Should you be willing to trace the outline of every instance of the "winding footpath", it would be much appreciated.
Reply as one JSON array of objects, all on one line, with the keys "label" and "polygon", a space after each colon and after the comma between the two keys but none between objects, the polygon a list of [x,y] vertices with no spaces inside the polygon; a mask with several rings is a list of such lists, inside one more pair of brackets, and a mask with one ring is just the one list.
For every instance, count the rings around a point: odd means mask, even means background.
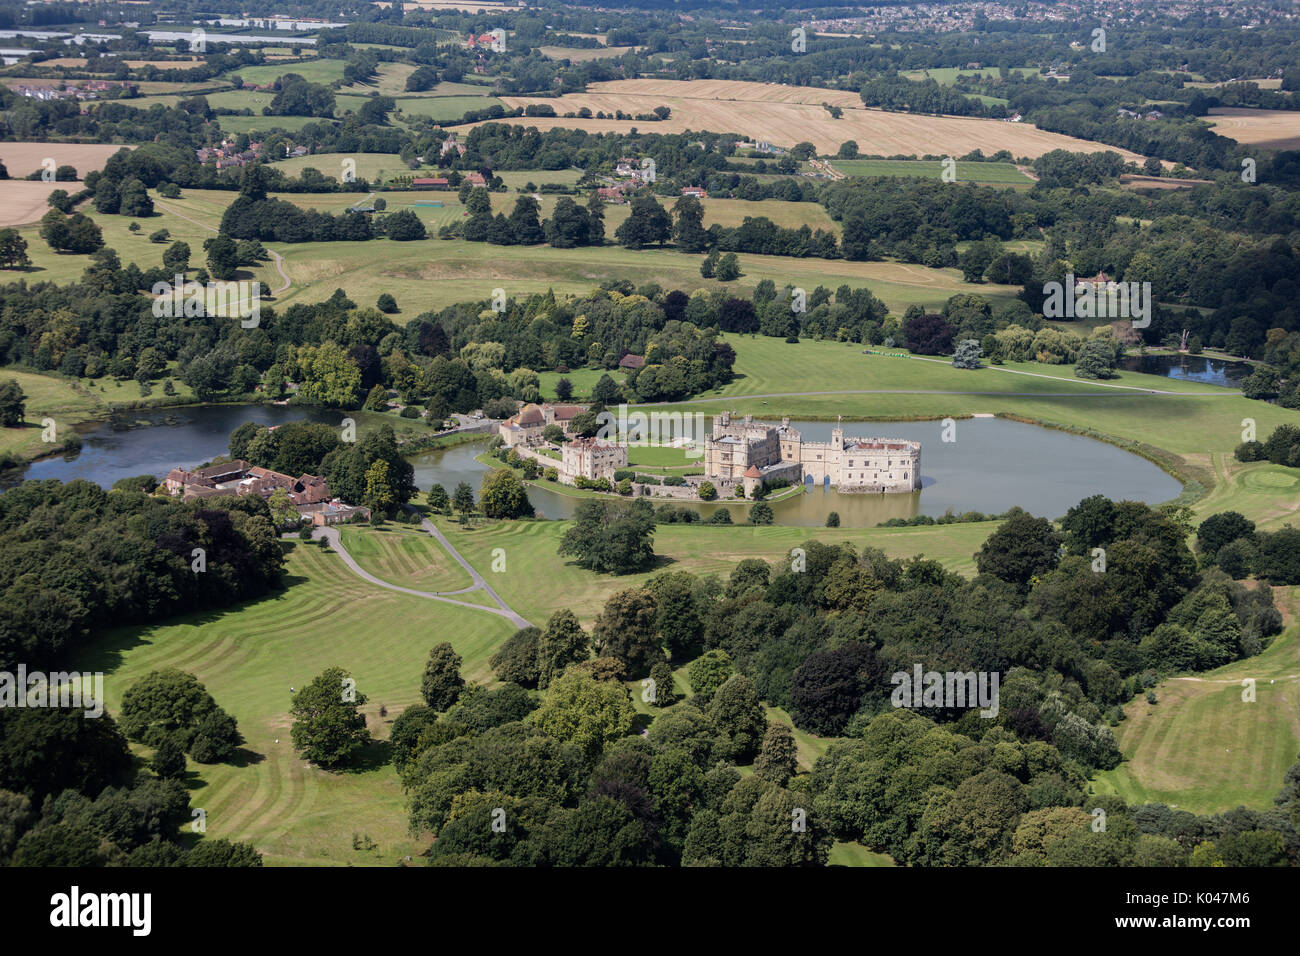
[{"label": "winding footpath", "polygon": [[[337,527],[328,527],[315,529],[312,536],[314,540],[326,539],[332,550],[339,554],[347,566],[358,576],[371,583],[387,589],[415,596],[457,605],[463,607],[495,614],[508,620],[518,628],[530,627],[530,622],[510,608],[479,572],[454,548],[442,532],[428,518],[421,521],[421,528],[431,535],[461,566],[470,576],[473,583],[468,587],[446,592],[428,592],[396,585],[379,578],[362,568],[343,546]],[[490,606],[458,600],[451,596],[475,592],[483,591],[497,606]]]},{"label": "winding footpath", "polygon": [[[282,280],[282,284],[271,292],[271,296],[277,296],[288,289],[291,284],[291,280],[284,268],[284,261],[282,256],[273,250],[267,249]],[[207,224],[194,219],[163,203],[156,200],[154,205],[167,211],[168,213],[216,234],[219,230]]]}]

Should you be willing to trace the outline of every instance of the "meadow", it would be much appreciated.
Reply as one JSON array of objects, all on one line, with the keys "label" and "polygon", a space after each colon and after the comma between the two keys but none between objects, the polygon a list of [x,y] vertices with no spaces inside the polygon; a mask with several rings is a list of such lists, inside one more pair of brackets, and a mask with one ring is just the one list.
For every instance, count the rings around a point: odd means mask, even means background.
[{"label": "meadow", "polygon": [[[931,79],[943,86],[953,86],[959,77],[978,77],[982,79],[998,79],[1001,71],[994,67],[984,67],[975,69],[958,67],[936,67],[925,69],[905,71],[899,74],[906,78],[918,81]],[[1038,75],[1038,69],[1033,67],[1015,67],[1009,69],[1010,73],[1025,76]]]},{"label": "meadow", "polygon": [[7,367],[0,370],[0,382],[17,381],[25,396],[25,425],[17,428],[0,428],[0,459],[8,457],[25,460],[48,454],[55,445],[43,441],[43,419],[52,418],[55,424],[55,437],[61,442],[78,424],[102,418],[107,412],[105,400],[89,390],[61,377],[49,376]]}]

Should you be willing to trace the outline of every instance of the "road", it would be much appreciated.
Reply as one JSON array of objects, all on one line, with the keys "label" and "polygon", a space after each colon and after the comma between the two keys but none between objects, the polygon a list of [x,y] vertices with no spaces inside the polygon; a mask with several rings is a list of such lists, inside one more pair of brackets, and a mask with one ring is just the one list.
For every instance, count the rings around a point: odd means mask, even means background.
[{"label": "road", "polygon": [[[312,537],[316,540],[325,539],[351,570],[365,580],[380,587],[415,596],[496,614],[508,620],[518,628],[529,627],[531,623],[511,609],[483,577],[451,544],[436,526],[426,519],[421,522],[421,528],[431,535],[469,574],[473,583],[468,587],[448,592],[428,592],[396,585],[379,578],[362,568],[343,546],[336,526],[314,529]],[[495,602],[495,607],[457,600],[450,595],[464,594],[482,590]]]}]

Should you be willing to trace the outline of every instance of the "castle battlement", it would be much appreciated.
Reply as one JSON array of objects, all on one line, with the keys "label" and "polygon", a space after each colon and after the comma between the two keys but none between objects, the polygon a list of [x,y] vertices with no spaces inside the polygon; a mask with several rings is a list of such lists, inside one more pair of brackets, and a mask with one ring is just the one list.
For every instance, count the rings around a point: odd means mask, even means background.
[{"label": "castle battlement", "polygon": [[742,482],[747,494],[762,481],[778,477],[793,481],[811,479],[816,483],[828,482],[843,492],[910,493],[920,489],[920,442],[884,437],[845,437],[841,426],[832,430],[831,441],[805,441],[786,416],[779,425],[754,420],[750,414],[737,421],[728,411],[714,416],[713,431],[705,443],[705,476],[713,482]]}]

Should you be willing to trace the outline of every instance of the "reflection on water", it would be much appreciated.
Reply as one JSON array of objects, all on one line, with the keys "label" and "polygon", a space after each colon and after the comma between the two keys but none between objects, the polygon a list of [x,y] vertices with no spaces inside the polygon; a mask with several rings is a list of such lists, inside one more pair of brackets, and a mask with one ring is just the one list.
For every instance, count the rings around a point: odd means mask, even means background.
[{"label": "reflection on water", "polygon": [[[871,526],[890,519],[973,511],[998,514],[1017,504],[1035,514],[1058,517],[1084,497],[1100,492],[1115,500],[1132,499],[1154,504],[1176,496],[1181,489],[1175,480],[1146,460],[1092,439],[1000,419],[958,420],[955,443],[942,442],[940,422],[844,423],[846,436],[903,438],[922,442],[922,491],[907,495],[840,494],[826,486],[805,485],[804,493],[772,504],[778,524],[821,526],[830,510],[837,511],[844,526]],[[10,485],[23,479],[91,480],[107,488],[121,478],[148,473],[160,478],[176,466],[191,467],[228,451],[228,435],[244,421],[272,424],[304,419],[338,425],[343,415],[337,411],[279,406],[213,406],[132,413],[132,418],[164,423],[157,426],[119,431],[104,423],[83,433],[83,448],[79,456],[41,461],[5,476]],[[467,481],[476,492],[487,467],[474,459],[486,449],[486,442],[473,442],[413,456],[416,486],[423,490],[440,482],[450,493],[458,482]],[[550,520],[570,517],[580,499],[558,493],[541,484],[529,487],[529,498],[539,513]],[[743,521],[751,501],[707,502],[664,500],[696,508],[704,518],[726,507],[737,521]],[[829,440],[833,424],[824,422],[793,422],[809,440]]]},{"label": "reflection on water", "polygon": [[[1018,505],[1035,514],[1058,517],[1084,497],[1101,492],[1114,500],[1133,499],[1154,504],[1176,496],[1181,490],[1179,483],[1152,463],[1105,443],[1067,433],[999,419],[958,420],[956,442],[941,442],[939,422],[844,423],[846,436],[903,438],[922,442],[922,490],[909,495],[841,494],[828,487],[805,484],[805,493],[772,504],[778,524],[822,526],[829,511],[837,511],[844,526],[871,526],[893,518],[975,511],[998,514]],[[473,459],[486,448],[479,442],[414,456],[416,486],[426,489],[438,481],[450,492],[458,481],[468,481],[476,490],[485,466]],[[580,499],[557,493],[540,484],[529,487],[529,498],[539,513],[550,519],[570,517]],[[725,507],[736,521],[743,520],[751,501],[702,503],[662,499],[696,507],[704,518]],[[829,440],[833,424],[823,422],[791,422],[808,440]]]},{"label": "reflection on water", "polygon": [[155,423],[150,427],[135,427],[117,431],[112,423],[101,423],[80,434],[84,446],[78,455],[42,460],[5,475],[5,487],[23,480],[57,479],[66,482],[78,479],[90,480],[106,488],[123,478],[149,474],[162,479],[173,467],[192,467],[228,452],[229,435],[241,424],[249,421],[267,425],[306,420],[338,425],[344,416],[338,411],[270,405],[230,405],[189,407],[129,412],[119,421]]},{"label": "reflection on water", "polygon": [[1119,363],[1119,369],[1205,384],[1241,389],[1243,381],[1254,371],[1249,363],[1214,359],[1195,355],[1173,355],[1162,354],[1126,356]]}]

